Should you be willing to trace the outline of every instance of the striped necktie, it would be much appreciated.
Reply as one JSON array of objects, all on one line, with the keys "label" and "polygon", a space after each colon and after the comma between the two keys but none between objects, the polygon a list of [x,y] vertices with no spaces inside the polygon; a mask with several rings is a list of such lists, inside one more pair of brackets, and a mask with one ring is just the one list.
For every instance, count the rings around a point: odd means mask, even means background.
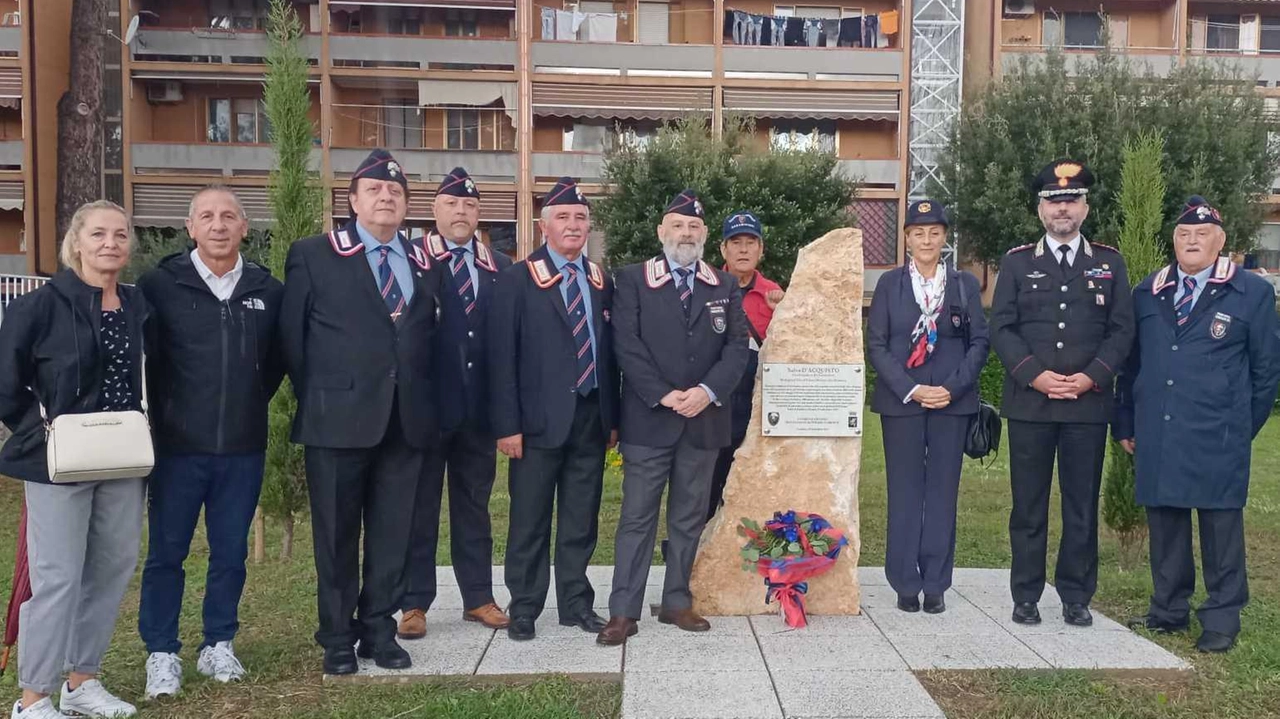
[{"label": "striped necktie", "polygon": [[390,247],[384,245],[379,248],[380,255],[378,269],[380,292],[391,318],[393,322],[398,322],[405,306],[405,299],[403,295],[390,265],[389,258]]},{"label": "striped necktie", "polygon": [[1188,276],[1183,279],[1184,292],[1182,296],[1175,305],[1175,314],[1177,326],[1181,327],[1186,324],[1189,319],[1189,315],[1193,307],[1194,301],[1194,293],[1197,286],[1197,280],[1192,276]]},{"label": "striped necktie", "polygon": [[455,284],[458,288],[458,294],[468,316],[476,307],[476,295],[470,272],[465,259],[467,248],[463,247],[450,249],[453,256],[451,268]]},{"label": "striped necktie", "polygon": [[677,287],[680,292],[680,300],[685,320],[688,321],[690,317],[692,288],[689,278],[693,274],[692,270],[685,268],[677,268],[673,271],[677,278]]},{"label": "striped necktie", "polygon": [[595,361],[586,309],[578,279],[579,268],[575,262],[564,265],[565,278],[565,300],[567,312],[573,326],[572,333],[575,344],[578,375],[576,386],[579,395],[586,396],[596,388]]}]

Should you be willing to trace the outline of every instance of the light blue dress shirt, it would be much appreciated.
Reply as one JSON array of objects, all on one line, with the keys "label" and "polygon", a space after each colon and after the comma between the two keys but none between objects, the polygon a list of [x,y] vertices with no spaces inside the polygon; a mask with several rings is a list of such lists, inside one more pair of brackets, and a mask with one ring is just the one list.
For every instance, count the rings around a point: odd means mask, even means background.
[{"label": "light blue dress shirt", "polygon": [[[1191,306],[1188,310],[1189,313],[1198,301],[1213,270],[1216,265],[1216,262],[1193,276],[1197,282],[1192,299]],[[1185,294],[1185,287],[1184,283],[1185,279],[1188,275],[1179,266],[1177,270],[1178,278],[1178,283],[1175,292],[1174,302],[1175,307]]]},{"label": "light blue dress shirt", "polygon": [[[581,311],[585,312],[588,319],[587,325],[594,359],[598,357],[597,352],[597,345],[592,312],[591,295],[584,262],[581,256],[572,262],[577,269],[577,281],[582,298],[583,304]],[[568,274],[564,268],[570,261],[547,246],[547,252],[556,268],[557,272],[565,276],[566,280],[559,283],[559,288],[566,307],[568,306],[568,289],[567,280]]]},{"label": "light blue dress shirt", "polygon": [[[685,282],[688,287],[692,290],[695,286],[695,277],[697,269],[697,262],[687,266],[682,266],[675,263],[670,256],[663,254],[666,260],[674,281],[679,283],[679,276],[674,272],[678,269],[687,269],[689,273]],[[698,386],[704,389],[713,404],[720,405],[716,393],[706,384],[700,383]],[[691,296],[690,303],[696,301],[697,297]],[[687,328],[675,328],[681,330]]]},{"label": "light blue dress shirt", "polygon": [[[391,249],[388,255],[388,261],[407,306],[411,303],[414,290],[412,273],[407,256],[397,233],[397,238],[386,245]],[[365,249],[366,257],[372,270],[376,285],[380,283],[379,272],[379,265],[381,257],[380,249],[383,245],[357,221],[356,226],[357,233]]]},{"label": "light blue dress shirt", "polygon": [[[463,246],[446,239],[445,242],[447,249],[451,251],[460,248],[464,250],[463,256],[472,284],[472,288],[475,295],[478,299],[480,292],[480,284],[478,278],[478,273],[475,264],[475,255],[474,238]],[[450,271],[452,268],[453,258],[452,253],[449,260]]]}]

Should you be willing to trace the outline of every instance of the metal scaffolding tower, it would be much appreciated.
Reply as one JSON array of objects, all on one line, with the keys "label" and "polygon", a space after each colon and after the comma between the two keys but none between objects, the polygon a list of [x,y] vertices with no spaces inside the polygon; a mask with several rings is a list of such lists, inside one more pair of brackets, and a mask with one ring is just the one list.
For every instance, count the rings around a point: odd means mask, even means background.
[{"label": "metal scaffolding tower", "polygon": [[[913,5],[911,31],[909,134],[908,139],[909,167],[908,200],[920,199],[928,195],[930,180],[941,180],[938,165],[941,153],[946,147],[952,128],[959,117],[962,89],[964,0],[917,0]],[[955,260],[957,250],[956,239],[953,233],[952,243],[943,254]]]}]

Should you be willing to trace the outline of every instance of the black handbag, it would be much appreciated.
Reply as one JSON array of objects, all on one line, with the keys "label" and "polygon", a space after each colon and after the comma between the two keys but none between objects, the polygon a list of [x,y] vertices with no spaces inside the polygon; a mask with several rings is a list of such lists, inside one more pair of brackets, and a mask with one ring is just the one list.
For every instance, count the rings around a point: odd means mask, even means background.
[{"label": "black handbag", "polygon": [[[1001,418],[995,407],[981,398],[980,383],[976,383],[975,390],[978,394],[978,412],[970,418],[965,437],[964,453],[969,457],[980,460],[998,452],[1002,428]],[[970,317],[968,313],[967,296],[962,276],[957,273],[958,288],[961,305],[963,309],[962,324],[964,343],[967,352],[970,346]]]}]

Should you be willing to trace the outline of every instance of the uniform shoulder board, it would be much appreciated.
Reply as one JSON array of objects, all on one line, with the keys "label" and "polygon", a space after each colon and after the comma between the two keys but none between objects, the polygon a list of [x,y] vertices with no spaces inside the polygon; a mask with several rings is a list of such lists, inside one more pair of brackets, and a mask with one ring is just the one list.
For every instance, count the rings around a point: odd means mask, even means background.
[{"label": "uniform shoulder board", "polygon": [[1037,243],[1031,243],[1025,245],[1014,247],[1008,250],[1005,254],[1014,254],[1014,253],[1031,249],[1035,247]]},{"label": "uniform shoulder board", "polygon": [[1211,283],[1225,283],[1233,278],[1237,270],[1237,265],[1228,257],[1220,257],[1216,262],[1213,273],[1207,281]]},{"label": "uniform shoulder board", "polygon": [[410,256],[414,263],[424,270],[429,270],[431,266],[429,258],[421,245],[413,242],[409,243],[410,249]]},{"label": "uniform shoulder board", "polygon": [[337,254],[344,257],[349,257],[358,254],[363,248],[363,243],[353,241],[348,231],[344,229],[339,229],[328,233],[329,239],[332,247]]},{"label": "uniform shoulder board", "polygon": [[497,264],[489,247],[477,239],[474,243],[476,257],[475,260],[478,266],[490,272],[498,272]]},{"label": "uniform shoulder board", "polygon": [[441,236],[433,232],[427,234],[424,240],[424,245],[426,245],[427,249],[435,259],[442,262],[446,262],[449,257],[449,252],[445,245]]},{"label": "uniform shoulder board", "polygon": [[596,290],[601,291],[604,289],[604,274],[602,268],[598,265],[590,260],[586,260],[588,271],[588,279],[590,283]]},{"label": "uniform shoulder board", "polygon": [[548,289],[561,280],[562,276],[560,273],[555,273],[551,272],[545,259],[539,259],[537,260],[526,260],[526,265],[531,277],[536,285],[541,289]]},{"label": "uniform shoulder board", "polygon": [[664,258],[656,257],[646,261],[644,265],[646,284],[651,289],[656,289],[664,285],[671,280],[671,275],[667,268],[667,264]]},{"label": "uniform shoulder board", "polygon": [[704,261],[700,260],[698,262],[696,275],[697,279],[710,286],[717,286],[721,283],[719,276],[713,268]]}]

